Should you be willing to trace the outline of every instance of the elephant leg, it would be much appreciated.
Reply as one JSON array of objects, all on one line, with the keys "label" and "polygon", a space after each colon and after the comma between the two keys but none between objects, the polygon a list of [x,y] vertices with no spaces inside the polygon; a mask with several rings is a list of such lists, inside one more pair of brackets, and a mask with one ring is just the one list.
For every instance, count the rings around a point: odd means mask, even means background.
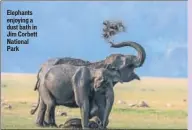
[{"label": "elephant leg", "polygon": [[106,128],[108,124],[108,119],[113,105],[114,99],[114,93],[113,88],[108,88],[108,89],[105,94],[106,98],[106,105],[104,114],[103,119],[103,124],[104,128]]},{"label": "elephant leg", "polygon": [[53,114],[54,112],[55,114],[54,108],[55,108],[54,104],[51,103],[47,105],[47,114],[46,112],[47,121],[48,125],[53,126],[55,126],[55,123],[53,119],[54,119]]},{"label": "elephant leg", "polygon": [[[109,104],[113,104],[113,99],[114,101],[113,96],[114,98],[113,94],[113,90],[109,89],[108,89],[105,94],[97,93],[96,92],[94,97],[95,103],[98,108],[98,112],[96,114],[102,122],[103,127],[106,128],[108,126],[109,122],[108,117],[110,116],[108,116],[110,113],[111,107],[113,107]],[[109,114],[107,114],[108,112]]]},{"label": "elephant leg", "polygon": [[36,125],[40,127],[43,127],[44,125],[44,116],[45,118],[46,107],[45,103],[41,100],[40,99],[39,109],[36,121]]},{"label": "elephant leg", "polygon": [[97,105],[96,105],[95,101],[91,100],[90,103],[90,108],[89,119],[90,119],[95,116],[98,116],[98,110],[99,110]]},{"label": "elephant leg", "polygon": [[55,119],[54,121],[55,117],[55,105],[56,107],[55,101],[51,94],[49,92],[45,87],[42,87],[41,90],[42,93],[41,94],[42,99],[46,105],[46,116],[45,116],[47,120],[47,125],[50,126],[56,126]]},{"label": "elephant leg", "polygon": [[51,126],[56,126],[55,119],[54,121],[55,117],[55,105],[54,100],[50,97],[52,96],[48,96],[46,100],[47,108],[46,114],[47,124]]},{"label": "elephant leg", "polygon": [[52,126],[53,126],[57,127],[55,119],[55,105],[51,111],[51,116]]}]

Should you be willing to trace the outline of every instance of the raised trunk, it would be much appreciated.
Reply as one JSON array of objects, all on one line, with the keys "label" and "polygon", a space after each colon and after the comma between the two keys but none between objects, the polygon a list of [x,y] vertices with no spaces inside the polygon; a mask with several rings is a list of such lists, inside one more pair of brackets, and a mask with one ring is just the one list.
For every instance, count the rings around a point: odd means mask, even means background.
[{"label": "raised trunk", "polygon": [[135,42],[129,41],[125,42],[123,42],[115,44],[111,42],[110,45],[111,43],[111,47],[115,48],[119,48],[123,47],[128,46],[132,47],[137,50],[138,54],[136,59],[134,61],[133,65],[136,67],[141,67],[143,64],[145,60],[146,56],[146,54],[144,48],[139,44]]}]

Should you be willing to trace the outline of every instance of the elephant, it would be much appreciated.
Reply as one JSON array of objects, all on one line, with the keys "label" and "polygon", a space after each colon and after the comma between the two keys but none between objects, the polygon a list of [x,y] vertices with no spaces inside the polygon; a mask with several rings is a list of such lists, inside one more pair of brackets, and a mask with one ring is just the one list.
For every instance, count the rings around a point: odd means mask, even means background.
[{"label": "elephant", "polygon": [[[138,54],[137,56],[131,55],[116,54],[112,54],[105,59],[97,62],[92,62],[86,61],[79,59],[66,57],[64,58],[54,58],[50,59],[42,65],[40,70],[39,71],[37,77],[37,81],[34,90],[39,90],[40,84],[42,79],[44,79],[44,77],[48,70],[52,67],[56,65],[68,64],[71,66],[85,66],[91,69],[98,69],[103,68],[108,65],[111,65],[113,69],[114,68],[118,70],[119,70],[121,78],[120,78],[122,82],[129,82],[135,79],[140,81],[140,77],[134,72],[135,68],[141,67],[145,61],[146,55],[144,48],[142,46],[135,42],[129,41],[125,42],[123,42],[116,44],[110,42],[112,48],[118,48],[128,46],[135,48],[137,50]],[[100,96],[101,99],[97,101],[99,102],[97,103],[103,104],[102,101],[103,101],[105,97],[104,96]],[[73,107],[77,108],[78,106],[75,104],[67,104],[71,107]],[[38,118],[42,118],[43,117],[41,113],[39,116],[38,114]],[[115,86],[117,82],[113,82],[113,86]],[[40,125],[42,125],[42,123],[41,121],[37,121],[37,122],[41,122]],[[46,108],[40,107],[43,108],[42,112]],[[42,102],[43,106],[46,106],[43,104]],[[94,107],[93,106],[94,109],[93,110],[96,108]],[[102,108],[101,105],[100,108]],[[39,119],[42,120],[44,119]]]},{"label": "elephant", "polygon": [[[113,68],[109,65],[105,68],[95,69],[84,66],[75,66],[68,64],[59,64],[53,66],[48,70],[43,79],[41,79],[40,84],[38,89],[39,95],[38,104],[35,109],[31,111],[33,115],[39,106],[38,118],[37,116],[36,124],[43,127],[44,118],[46,110],[47,112],[46,116],[48,120],[47,123],[53,126],[56,126],[55,119],[55,108],[57,105],[61,105],[72,108],[80,108],[82,120],[81,121],[83,128],[88,128],[89,120],[92,117],[96,115],[100,118],[103,124],[103,127],[107,127],[108,119],[114,100],[113,82],[123,82],[121,79],[120,73],[117,69]],[[96,109],[94,107],[95,105],[98,106]],[[103,101],[99,101],[102,97]]]},{"label": "elephant", "polygon": [[[140,80],[139,76],[134,72],[135,68],[141,67],[143,64],[146,58],[146,56],[145,49],[139,44],[135,42],[129,41],[125,42],[123,42],[115,44],[111,42],[110,43],[112,48],[119,48],[123,47],[128,46],[132,47],[137,50],[138,54],[138,56],[130,55],[116,54],[112,54],[105,59],[97,62],[93,62],[85,61],[81,59],[67,57],[61,58],[54,58],[50,59],[43,64],[42,65],[37,75],[37,81],[34,89],[35,91],[38,89],[40,80],[44,77],[45,74],[49,68],[55,65],[62,64],[68,64],[78,66],[86,66],[89,68],[102,68],[109,64],[115,68],[120,70],[121,76],[121,80],[122,78],[123,82],[129,82],[135,79],[138,80]],[[112,84],[115,85],[116,83]]]}]

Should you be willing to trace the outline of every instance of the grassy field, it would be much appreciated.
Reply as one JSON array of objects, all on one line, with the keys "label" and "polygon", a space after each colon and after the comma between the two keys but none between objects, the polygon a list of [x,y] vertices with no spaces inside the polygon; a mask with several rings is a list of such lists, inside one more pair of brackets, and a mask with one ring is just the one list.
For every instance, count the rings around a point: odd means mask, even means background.
[{"label": "grassy field", "polygon": [[[187,79],[179,79],[157,78],[144,77],[139,81],[134,81],[130,83],[119,84],[115,86],[115,103],[109,119],[110,121],[109,128],[153,128],[166,129],[170,128],[187,129],[187,119],[188,115],[187,111],[188,107],[187,101],[188,93],[187,83]],[[1,99],[3,99],[12,106],[12,109],[6,109],[1,106],[1,127],[4,129],[18,128],[20,129],[33,128],[37,128],[34,123],[35,121],[36,115],[30,115],[29,113],[32,103],[37,103],[37,92],[33,90],[36,80],[36,75],[32,74],[1,74]],[[56,111],[61,110],[67,112],[68,116],[57,116],[56,119],[57,124],[64,123],[67,118],[72,117],[79,117],[80,115],[79,109],[70,109],[62,106],[58,106]],[[129,107],[129,104],[138,102],[139,101],[143,101],[147,102],[150,107],[148,108],[134,108]],[[120,104],[116,103],[120,100],[126,101],[126,104]],[[183,100],[186,99],[186,101]]]}]

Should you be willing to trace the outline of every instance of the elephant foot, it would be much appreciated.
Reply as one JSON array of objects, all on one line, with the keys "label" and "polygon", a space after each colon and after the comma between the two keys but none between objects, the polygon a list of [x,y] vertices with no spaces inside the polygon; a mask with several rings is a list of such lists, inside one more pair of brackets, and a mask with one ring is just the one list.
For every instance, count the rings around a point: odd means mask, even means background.
[{"label": "elephant foot", "polygon": [[48,127],[54,128],[58,128],[58,126],[54,123],[50,123],[49,122]]},{"label": "elephant foot", "polygon": [[43,123],[44,127],[48,127],[49,125],[45,120]]},{"label": "elephant foot", "polygon": [[58,126],[54,123],[49,123],[45,121],[42,123],[44,124],[36,123],[37,126],[45,127],[49,127],[58,128]]},{"label": "elephant foot", "polygon": [[54,123],[55,124],[50,124],[50,127],[54,128],[58,128],[58,126]]},{"label": "elephant foot", "polygon": [[44,127],[44,124],[42,123],[38,123],[37,121],[36,126],[39,127]]},{"label": "elephant foot", "polygon": [[57,128],[59,127],[55,124],[51,124],[47,123],[48,124],[44,125],[44,127]]}]

